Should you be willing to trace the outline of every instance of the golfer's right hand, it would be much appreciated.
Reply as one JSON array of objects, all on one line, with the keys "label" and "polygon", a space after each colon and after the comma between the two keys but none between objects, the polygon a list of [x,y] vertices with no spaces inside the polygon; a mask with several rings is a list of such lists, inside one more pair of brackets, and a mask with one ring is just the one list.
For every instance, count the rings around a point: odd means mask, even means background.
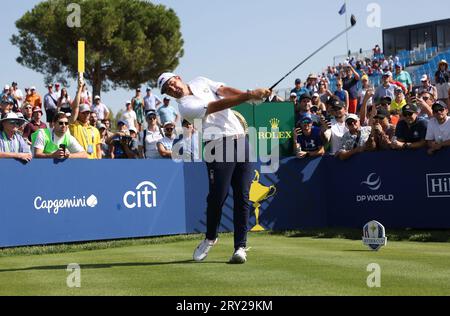
[{"label": "golfer's right hand", "polygon": [[259,88],[261,89],[257,89],[249,91],[250,96],[252,100],[262,100],[270,96],[272,92],[271,91],[271,90],[263,88]]}]

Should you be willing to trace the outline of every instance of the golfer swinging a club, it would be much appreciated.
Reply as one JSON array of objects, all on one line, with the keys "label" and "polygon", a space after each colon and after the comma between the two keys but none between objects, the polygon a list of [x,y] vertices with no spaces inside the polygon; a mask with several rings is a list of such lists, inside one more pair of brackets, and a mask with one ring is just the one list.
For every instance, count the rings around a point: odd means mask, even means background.
[{"label": "golfer swinging a club", "polygon": [[181,117],[193,124],[196,119],[202,119],[203,137],[206,146],[214,148],[214,161],[207,163],[209,183],[209,193],[207,199],[207,228],[206,237],[194,251],[193,257],[194,261],[201,261],[206,258],[211,248],[217,243],[218,231],[222,214],[222,207],[227,197],[230,185],[233,189],[234,203],[234,212],[233,216],[234,228],[234,252],[229,263],[245,263],[247,259],[246,248],[249,213],[251,205],[249,201],[249,192],[254,170],[245,152],[242,160],[242,148],[248,153],[248,142],[243,128],[231,108],[247,101],[260,101],[272,94],[269,89],[260,89],[244,92],[230,87],[226,87],[223,83],[215,82],[203,77],[199,77],[188,83],[184,83],[180,77],[172,73],[162,73],[157,82],[162,94],[166,94],[178,100]]}]

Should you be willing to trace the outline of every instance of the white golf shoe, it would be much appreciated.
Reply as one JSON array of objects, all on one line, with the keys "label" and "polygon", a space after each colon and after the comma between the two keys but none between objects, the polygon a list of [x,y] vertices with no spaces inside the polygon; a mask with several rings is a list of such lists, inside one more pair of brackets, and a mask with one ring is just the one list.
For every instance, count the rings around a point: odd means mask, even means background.
[{"label": "white golf shoe", "polygon": [[234,253],[229,262],[229,263],[236,264],[242,264],[246,262],[247,260],[247,249],[243,247],[239,247]]},{"label": "white golf shoe", "polygon": [[215,240],[211,240],[205,239],[198,245],[194,252],[193,256],[193,260],[198,261],[202,261],[207,257],[208,253],[213,246],[217,243],[218,239],[217,237]]}]

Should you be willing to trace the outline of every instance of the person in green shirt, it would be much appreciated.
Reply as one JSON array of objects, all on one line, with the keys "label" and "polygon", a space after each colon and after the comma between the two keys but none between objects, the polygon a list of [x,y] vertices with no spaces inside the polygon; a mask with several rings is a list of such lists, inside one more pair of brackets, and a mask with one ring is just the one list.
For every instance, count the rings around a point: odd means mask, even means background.
[{"label": "person in green shirt", "polygon": [[395,66],[395,72],[394,79],[395,81],[399,81],[401,83],[407,88],[407,92],[411,92],[413,86],[411,77],[409,73],[403,70],[402,69],[402,65],[398,63]]}]

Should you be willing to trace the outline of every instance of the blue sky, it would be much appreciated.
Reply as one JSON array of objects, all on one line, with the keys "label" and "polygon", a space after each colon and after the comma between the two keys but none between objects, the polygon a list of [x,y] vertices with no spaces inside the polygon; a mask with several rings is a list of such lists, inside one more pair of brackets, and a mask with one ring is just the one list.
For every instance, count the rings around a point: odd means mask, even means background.
[{"label": "blue sky", "polygon": [[[180,61],[180,65],[175,71],[187,80],[202,75],[241,89],[270,86],[312,52],[332,37],[345,28],[345,18],[337,13],[345,1],[257,0],[159,0],[153,2],[163,4],[175,10],[181,21],[185,55]],[[356,15],[358,23],[349,33],[349,44],[352,51],[372,49],[376,43],[382,45],[382,29],[449,18],[450,2],[446,0],[420,1],[416,0],[382,1],[348,0],[347,11]],[[11,45],[9,40],[12,34],[16,33],[15,21],[41,1],[33,0],[22,0],[18,1],[2,1],[2,26],[0,30],[0,43],[2,66],[0,73],[0,85],[9,84],[13,81],[17,81],[22,89],[27,86],[35,85],[41,93],[45,93],[42,75],[17,64],[15,60],[19,53],[18,48]],[[291,88],[296,77],[305,78],[309,72],[318,72],[323,68],[333,63],[333,56],[346,54],[346,41],[344,35],[314,57],[282,82],[278,88]],[[129,99],[133,96],[133,92],[120,89],[102,94],[103,101],[116,112]],[[369,27],[366,22],[368,17],[367,6],[373,2],[380,6],[381,28]],[[74,86],[68,91],[73,96]]]}]

